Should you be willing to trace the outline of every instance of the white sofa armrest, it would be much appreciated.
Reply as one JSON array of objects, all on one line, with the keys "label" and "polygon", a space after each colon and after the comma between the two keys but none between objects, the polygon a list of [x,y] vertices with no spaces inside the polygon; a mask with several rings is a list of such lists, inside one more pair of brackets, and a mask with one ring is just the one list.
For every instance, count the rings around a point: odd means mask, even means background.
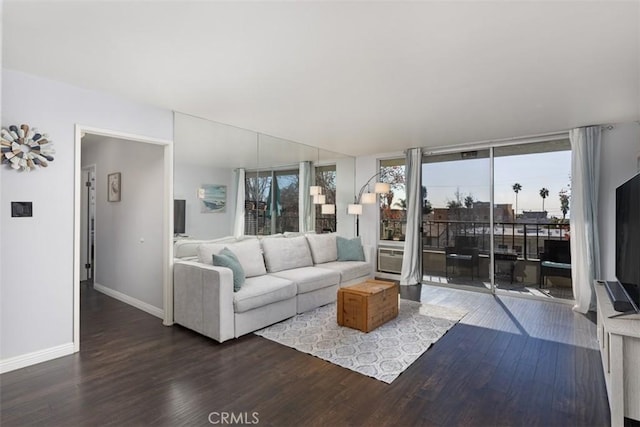
[{"label": "white sofa armrest", "polygon": [[217,267],[193,261],[176,261],[174,265],[174,322],[221,342],[233,338],[235,334],[233,295],[233,275],[230,269],[223,267]]}]

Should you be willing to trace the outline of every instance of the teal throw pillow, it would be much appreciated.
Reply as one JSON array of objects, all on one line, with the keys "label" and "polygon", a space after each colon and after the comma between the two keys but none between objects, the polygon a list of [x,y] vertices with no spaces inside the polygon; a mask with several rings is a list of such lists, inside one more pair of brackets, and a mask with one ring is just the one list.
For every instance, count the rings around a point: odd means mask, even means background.
[{"label": "teal throw pillow", "polygon": [[348,239],[338,236],[336,237],[337,243],[337,261],[365,261],[364,251],[361,243],[360,236],[352,239]]},{"label": "teal throw pillow", "polygon": [[240,290],[245,281],[245,274],[244,270],[235,254],[226,247],[218,254],[213,255],[212,263],[214,266],[225,267],[232,270],[233,277],[234,293]]}]

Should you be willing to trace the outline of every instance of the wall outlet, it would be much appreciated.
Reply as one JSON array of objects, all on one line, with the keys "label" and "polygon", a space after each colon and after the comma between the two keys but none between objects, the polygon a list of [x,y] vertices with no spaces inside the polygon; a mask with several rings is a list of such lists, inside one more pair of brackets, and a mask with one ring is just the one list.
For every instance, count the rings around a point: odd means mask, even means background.
[{"label": "wall outlet", "polygon": [[33,217],[32,202],[11,202],[11,217]]}]

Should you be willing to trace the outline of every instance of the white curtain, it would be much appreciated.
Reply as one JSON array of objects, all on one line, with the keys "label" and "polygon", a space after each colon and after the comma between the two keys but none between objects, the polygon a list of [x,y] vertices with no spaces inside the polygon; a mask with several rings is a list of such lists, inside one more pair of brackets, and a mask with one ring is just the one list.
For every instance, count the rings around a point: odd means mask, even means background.
[{"label": "white curtain", "polygon": [[600,278],[600,255],[597,211],[598,211],[599,172],[601,136],[601,126],[596,126],[571,129],[570,136],[572,155],[570,234],[572,267],[572,283],[574,296],[576,303],[574,310],[583,313],[596,309],[593,284],[594,280]]},{"label": "white curtain", "polygon": [[415,148],[407,151],[406,156],[406,189],[407,223],[406,228],[403,260],[402,264],[400,285],[412,285],[422,283],[422,258],[421,235],[422,209],[421,200],[422,172],[422,152],[421,148]]},{"label": "white curtain", "polygon": [[245,169],[240,168],[236,170],[236,196],[235,213],[233,233],[235,237],[240,237],[244,235],[245,231]]},{"label": "white curtain", "polygon": [[300,163],[299,172],[299,232],[306,232],[314,230],[315,212],[315,206],[312,202],[310,194],[310,186],[313,185],[313,168],[310,161],[305,161]]}]

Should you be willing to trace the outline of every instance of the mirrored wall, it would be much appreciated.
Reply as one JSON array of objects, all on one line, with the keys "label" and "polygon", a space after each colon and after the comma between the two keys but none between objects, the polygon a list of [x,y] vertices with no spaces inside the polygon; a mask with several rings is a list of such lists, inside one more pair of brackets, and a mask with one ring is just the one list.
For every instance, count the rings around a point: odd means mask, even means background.
[{"label": "mirrored wall", "polygon": [[[195,239],[213,239],[233,235],[238,226],[237,210],[239,205],[244,208],[243,221],[244,235],[263,235],[301,231],[301,203],[308,203],[312,214],[306,228],[321,232],[335,231],[348,238],[354,235],[355,217],[346,214],[346,206],[353,201],[354,193],[355,161],[353,157],[236,127],[180,113],[174,113],[174,192],[177,235]],[[324,200],[316,200],[305,192],[311,184],[321,187]],[[239,184],[243,190],[238,198]]]}]

